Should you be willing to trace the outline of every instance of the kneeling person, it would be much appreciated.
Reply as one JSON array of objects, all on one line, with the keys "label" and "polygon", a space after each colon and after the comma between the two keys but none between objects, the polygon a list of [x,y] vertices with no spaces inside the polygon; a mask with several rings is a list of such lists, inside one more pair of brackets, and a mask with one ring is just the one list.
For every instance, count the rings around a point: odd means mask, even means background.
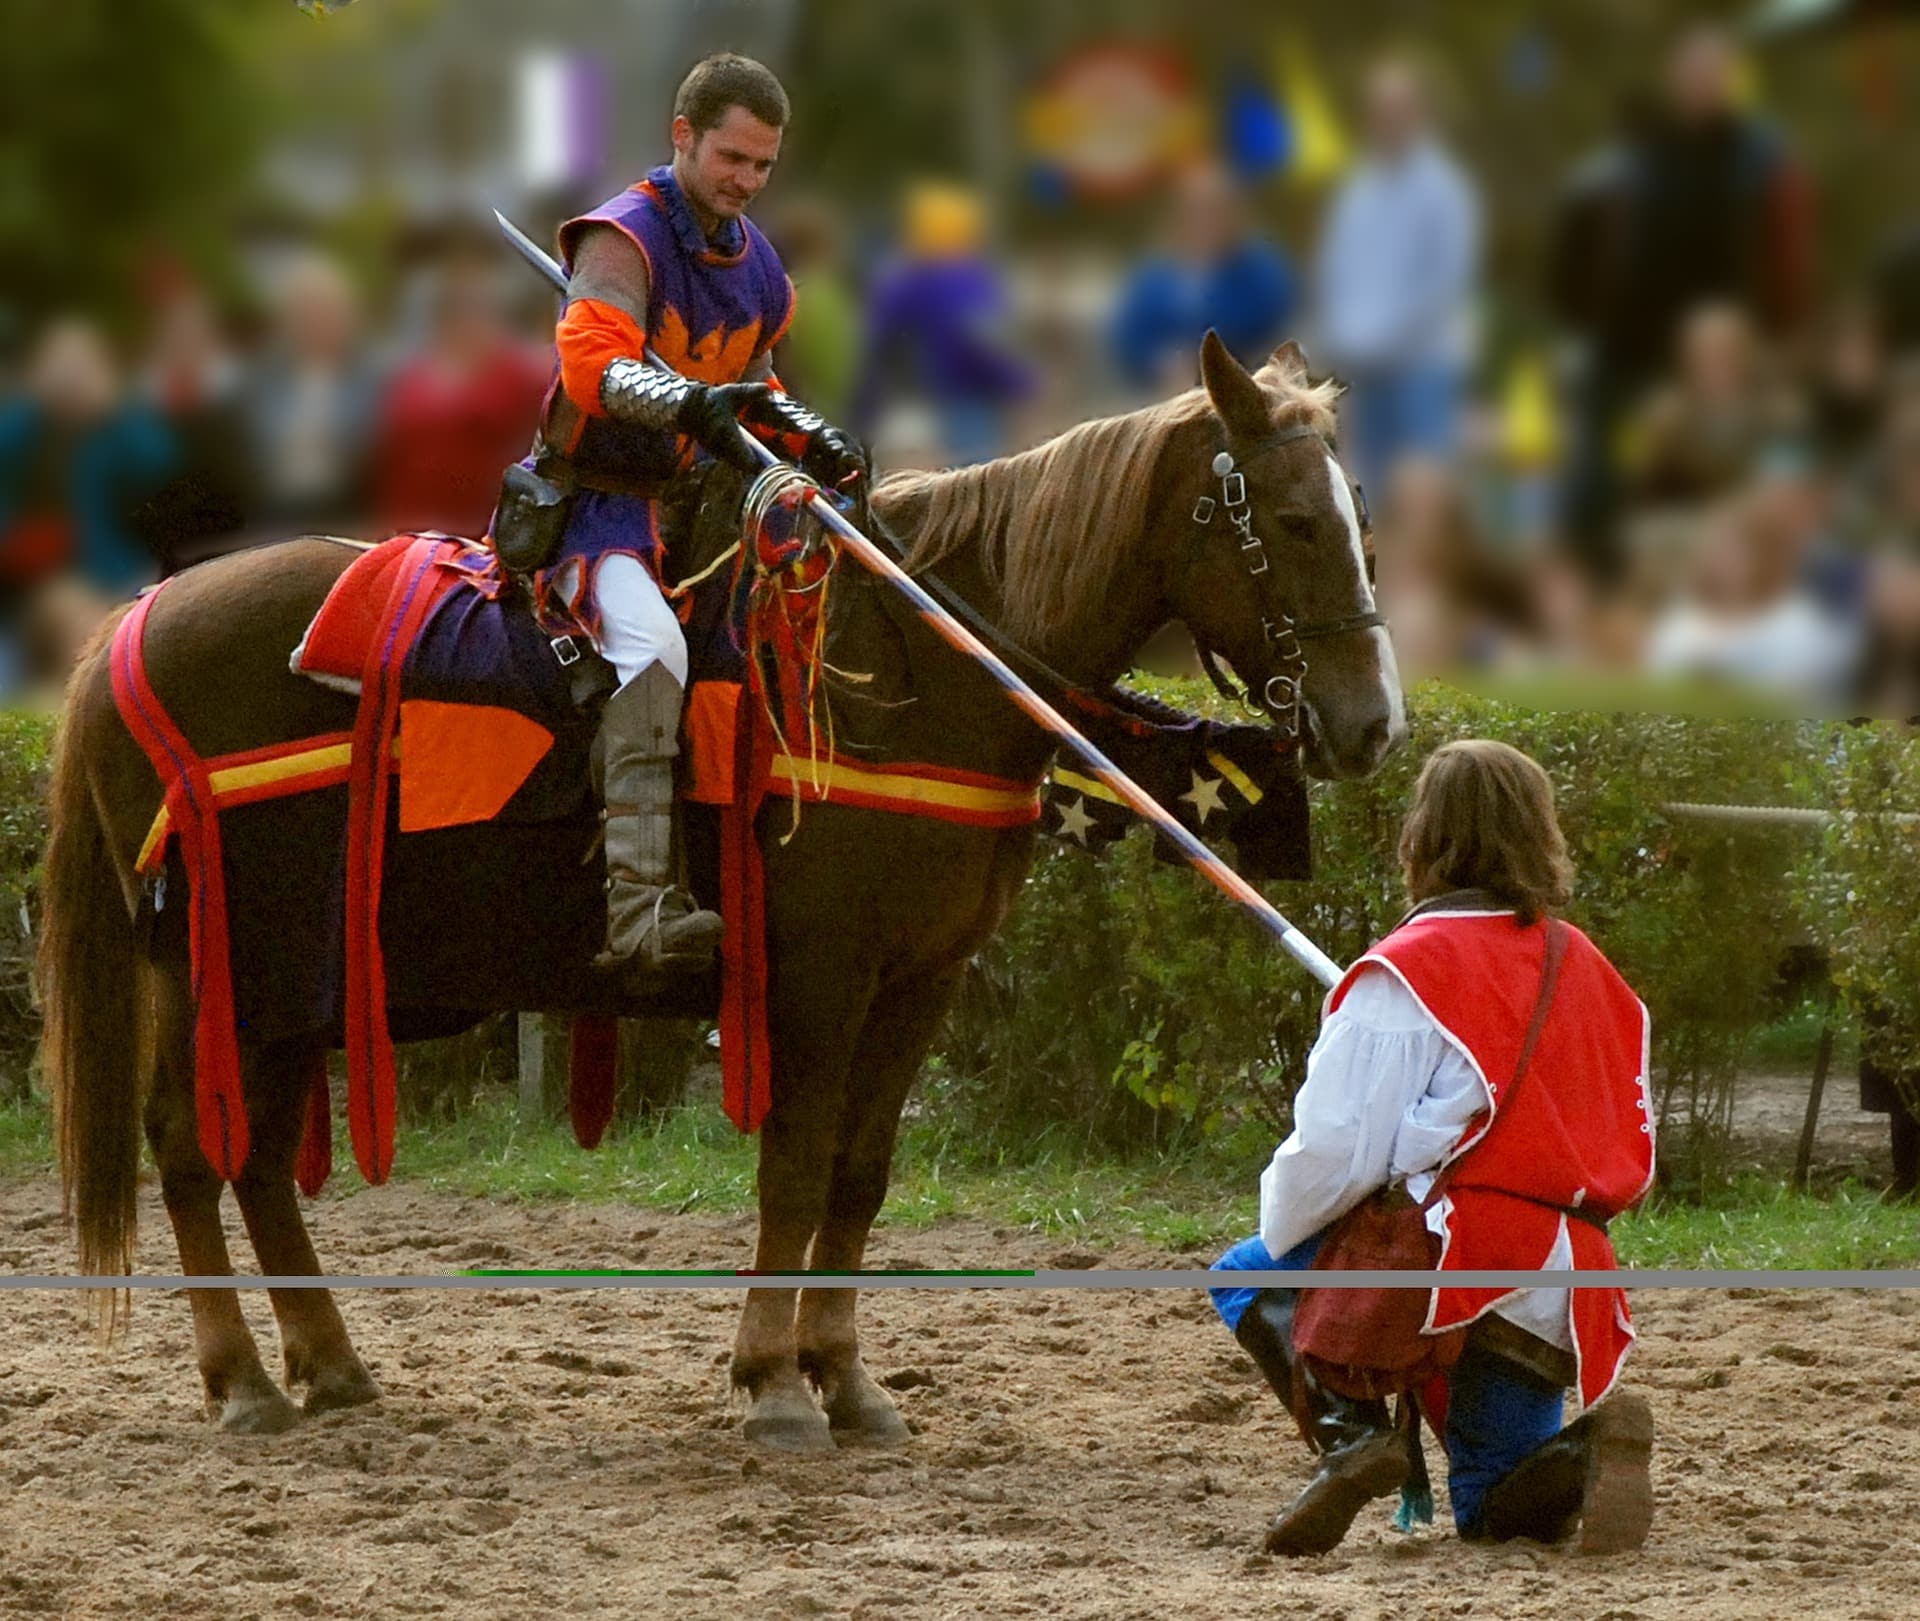
[{"label": "kneeling person", "polygon": [[[1596,947],[1552,915],[1569,900],[1571,869],[1545,771],[1508,745],[1474,739],[1438,749],[1423,768],[1398,847],[1413,909],[1333,990],[1295,1107],[1295,1127],[1261,1177],[1261,1231],[1222,1257],[1218,1270],[1308,1270],[1330,1228],[1376,1193],[1421,1204],[1440,1271],[1611,1269],[1616,1264],[1605,1223],[1642,1197],[1654,1173],[1646,1009]],[[1455,1527],[1467,1538],[1560,1540],[1577,1530],[1590,1552],[1639,1546],[1651,1522],[1651,1417],[1642,1397],[1613,1393],[1634,1335],[1623,1289],[1465,1289],[1431,1290],[1423,1335],[1465,1332],[1453,1366],[1410,1393],[1444,1441]],[[1322,1458],[1312,1482],[1268,1530],[1268,1551],[1296,1556],[1337,1546],[1366,1502],[1401,1489],[1412,1467],[1407,1438],[1393,1429],[1384,1395],[1399,1387],[1383,1368],[1365,1401],[1329,1389],[1295,1330],[1300,1289],[1216,1288],[1215,1304]],[[1562,1428],[1565,1389],[1577,1390],[1584,1415]],[[1360,1296],[1330,1289],[1322,1300],[1334,1317]]]}]

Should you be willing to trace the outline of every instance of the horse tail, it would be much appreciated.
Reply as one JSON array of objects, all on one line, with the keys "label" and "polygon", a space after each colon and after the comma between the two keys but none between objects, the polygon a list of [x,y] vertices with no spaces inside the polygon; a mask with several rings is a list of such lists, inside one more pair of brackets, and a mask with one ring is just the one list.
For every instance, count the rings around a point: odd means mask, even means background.
[{"label": "horse tail", "polygon": [[[137,1222],[136,1183],[140,1158],[140,1097],[135,938],[104,822],[92,790],[92,766],[113,743],[112,729],[120,725],[109,694],[110,626],[101,633],[74,673],[55,745],[50,794],[50,827],[43,882],[36,979],[43,1012],[41,1059],[52,1099],[66,1210],[76,1223],[80,1272],[91,1277],[130,1273]],[[121,1291],[97,1296],[97,1321],[108,1336],[115,1328]]]}]

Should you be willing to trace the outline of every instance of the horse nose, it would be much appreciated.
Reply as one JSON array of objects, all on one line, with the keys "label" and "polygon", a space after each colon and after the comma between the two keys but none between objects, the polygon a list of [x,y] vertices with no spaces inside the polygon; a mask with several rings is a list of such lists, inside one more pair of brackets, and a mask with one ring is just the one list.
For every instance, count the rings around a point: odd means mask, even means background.
[{"label": "horse nose", "polygon": [[1387,714],[1374,719],[1364,728],[1361,738],[1361,756],[1370,766],[1381,764],[1404,740],[1405,728],[1393,715]]}]

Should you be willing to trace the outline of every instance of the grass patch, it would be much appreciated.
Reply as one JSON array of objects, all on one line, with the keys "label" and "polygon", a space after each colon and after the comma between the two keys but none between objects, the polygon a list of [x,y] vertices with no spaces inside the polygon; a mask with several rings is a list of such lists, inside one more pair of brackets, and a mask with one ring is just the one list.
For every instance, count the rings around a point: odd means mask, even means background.
[{"label": "grass patch", "polygon": [[1828,1077],[1849,1074],[1857,1065],[1859,1057],[1858,1031],[1842,1009],[1829,1009],[1819,997],[1807,997],[1773,1020],[1753,1030],[1745,1054],[1750,1063],[1769,1070],[1794,1070],[1810,1073],[1816,1057],[1820,1033],[1829,1019],[1834,1020],[1834,1041]]},{"label": "grass patch", "polygon": [[1920,1266],[1920,1225],[1914,1206],[1886,1204],[1878,1191],[1849,1180],[1815,1194],[1794,1194],[1766,1175],[1747,1173],[1725,1191],[1697,1204],[1657,1201],[1614,1224],[1613,1232],[1622,1263],[1636,1267],[1825,1270]]},{"label": "grass patch", "polygon": [[[1205,1146],[1160,1158],[1126,1162],[1089,1155],[1065,1140],[1021,1156],[970,1160],[939,1152],[948,1139],[936,1128],[916,1122],[905,1131],[881,1225],[920,1231],[946,1219],[969,1218],[1092,1248],[1139,1242],[1174,1255],[1214,1253],[1256,1229],[1258,1163]],[[412,1127],[402,1133],[396,1175],[454,1192],[485,1197],[607,1199],[667,1211],[748,1212],[753,1207],[756,1146],[706,1106],[681,1109],[661,1121],[617,1131],[592,1155],[579,1150],[563,1124],[524,1122],[509,1104],[488,1102],[454,1125]],[[1623,1264],[1649,1268],[1808,1269],[1885,1268],[1920,1264],[1920,1225],[1912,1208],[1886,1205],[1876,1191],[1853,1181],[1798,1195],[1756,1171],[1698,1205],[1660,1199],[1615,1223],[1614,1234]]]},{"label": "grass patch", "polygon": [[[1016,1158],[956,1158],[944,1131],[916,1122],[905,1133],[881,1225],[911,1232],[961,1217],[1094,1249],[1141,1243],[1175,1257],[1213,1255],[1256,1228],[1258,1162],[1206,1144],[1157,1158],[1121,1162],[1088,1153],[1065,1138]],[[757,1146],[706,1105],[677,1110],[661,1120],[613,1130],[597,1152],[581,1151],[562,1122],[526,1122],[508,1099],[482,1101],[455,1123],[404,1127],[398,1143],[396,1177],[467,1197],[616,1202],[666,1212],[744,1213],[753,1210]],[[1876,1190],[1848,1181],[1806,1195],[1786,1191],[1776,1176],[1751,1171],[1700,1204],[1659,1199],[1613,1224],[1622,1264],[1644,1268],[1851,1269],[1920,1266],[1920,1223],[1913,1208],[1885,1204]],[[54,1169],[49,1109],[38,1099],[0,1105],[0,1175],[41,1175]]]},{"label": "grass patch", "polygon": [[55,1163],[50,1106],[42,1099],[31,1097],[25,1100],[0,1101],[0,1175],[29,1175],[54,1171]]}]

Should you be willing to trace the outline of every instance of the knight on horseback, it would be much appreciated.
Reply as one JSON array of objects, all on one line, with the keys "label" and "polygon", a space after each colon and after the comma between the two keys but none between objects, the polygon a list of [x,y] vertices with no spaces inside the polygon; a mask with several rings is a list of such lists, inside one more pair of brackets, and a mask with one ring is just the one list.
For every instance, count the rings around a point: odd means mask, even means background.
[{"label": "knight on horseback", "polygon": [[561,226],[558,245],[571,281],[556,333],[557,365],[532,454],[509,471],[491,538],[509,569],[538,573],[537,594],[562,618],[585,629],[620,682],[603,707],[593,760],[604,812],[609,927],[601,966],[687,972],[708,965],[724,931],[723,921],[671,882],[673,775],[689,657],[680,624],[662,589],[662,545],[653,505],[672,477],[702,453],[756,472],[741,426],[790,457],[828,490],[851,491],[868,473],[855,442],[782,391],[770,355],[792,318],[794,290],[772,246],[744,214],[777,162],[790,107],[783,87],[766,67],[745,57],[720,53],[696,64],[677,89],[671,129],[674,158],[616,197]]}]

